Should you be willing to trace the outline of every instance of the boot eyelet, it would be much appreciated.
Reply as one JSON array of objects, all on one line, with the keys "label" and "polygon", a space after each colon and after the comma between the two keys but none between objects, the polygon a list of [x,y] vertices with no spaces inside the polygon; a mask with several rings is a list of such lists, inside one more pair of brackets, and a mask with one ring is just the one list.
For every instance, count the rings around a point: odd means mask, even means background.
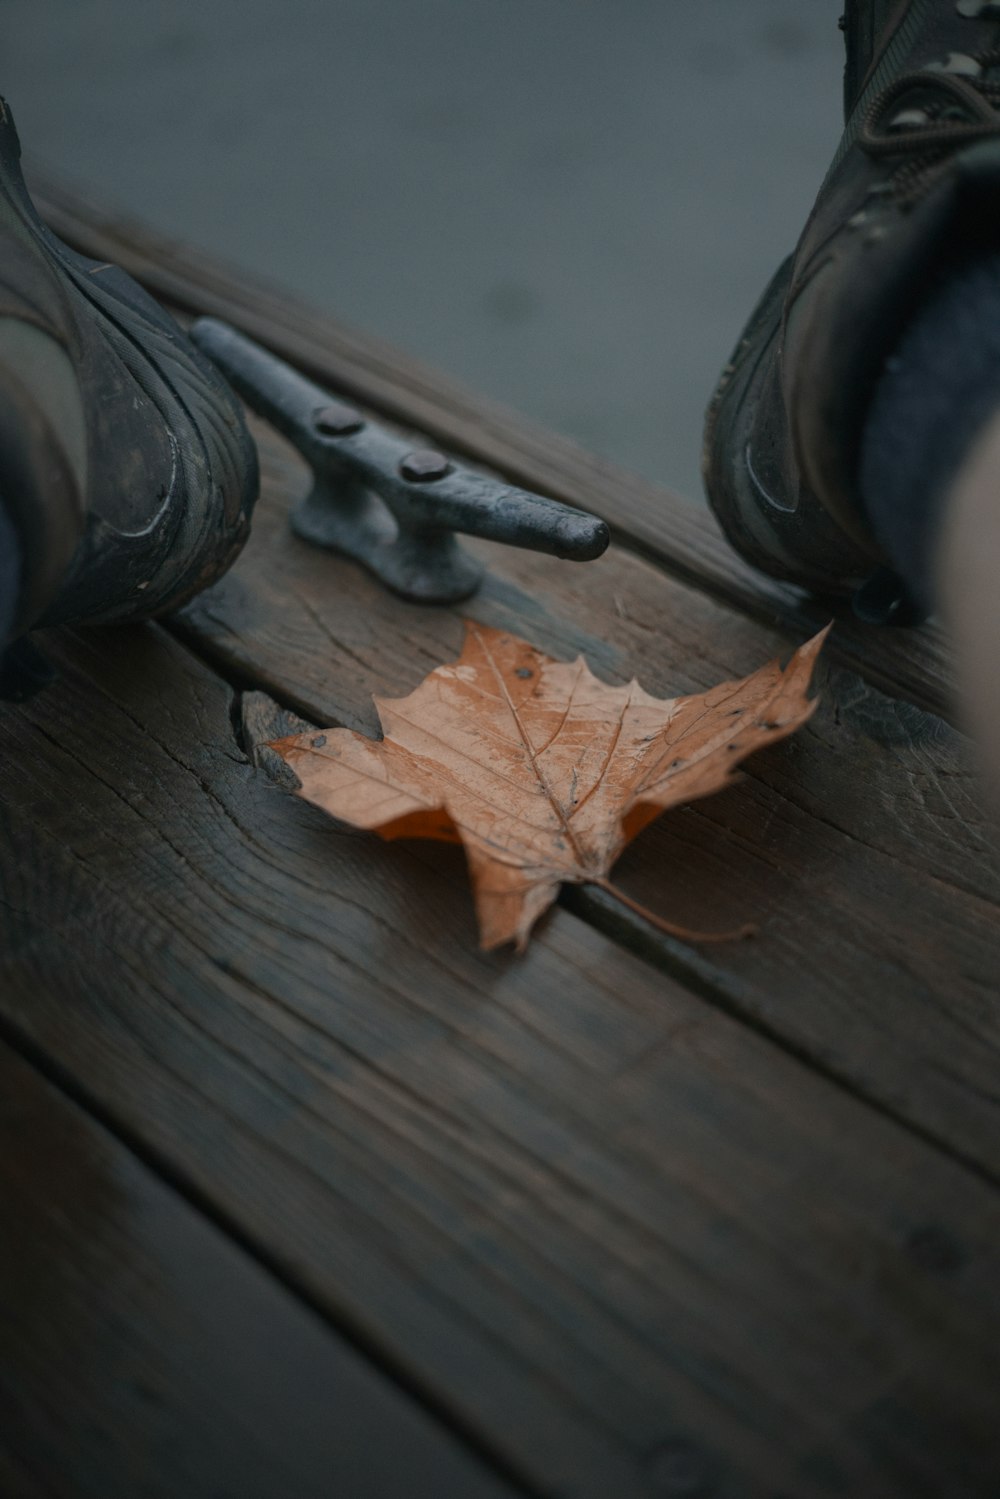
[{"label": "boot eyelet", "polygon": [[971,19],[987,19],[1000,17],[1000,0],[957,0],[956,9],[959,15]]},{"label": "boot eyelet", "polygon": [[930,122],[930,116],[926,110],[916,107],[910,107],[901,110],[888,121],[885,128],[889,133],[894,133],[926,127]]},{"label": "boot eyelet", "polygon": [[922,71],[932,73],[942,73],[956,76],[973,78],[981,76],[983,69],[982,65],[973,57],[957,52],[950,52],[946,58],[935,61],[925,66]]}]

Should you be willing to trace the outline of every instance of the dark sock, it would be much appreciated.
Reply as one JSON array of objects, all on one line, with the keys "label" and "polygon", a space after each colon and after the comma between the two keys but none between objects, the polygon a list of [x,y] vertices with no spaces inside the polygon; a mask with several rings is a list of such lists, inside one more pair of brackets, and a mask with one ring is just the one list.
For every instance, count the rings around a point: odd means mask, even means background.
[{"label": "dark sock", "polygon": [[4,506],[0,502],[0,656],[8,640],[15,618],[21,586],[22,554],[19,538]]},{"label": "dark sock", "polygon": [[993,414],[1000,409],[1000,251],[991,251],[952,269],[929,296],[911,321],[880,376],[866,420],[860,464],[860,487],[868,520],[892,564],[923,610],[933,610],[935,562],[940,527],[949,491],[970,449]]},{"label": "dark sock", "polygon": [[24,702],[55,678],[53,668],[25,634],[13,641],[10,637],[16,616],[22,576],[23,552],[19,537],[5,508],[0,503],[0,702]]}]

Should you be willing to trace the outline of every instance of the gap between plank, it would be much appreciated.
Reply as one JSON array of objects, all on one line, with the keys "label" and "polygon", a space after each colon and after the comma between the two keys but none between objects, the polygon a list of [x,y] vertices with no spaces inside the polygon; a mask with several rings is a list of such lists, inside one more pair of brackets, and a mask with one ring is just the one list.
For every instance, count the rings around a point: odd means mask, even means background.
[{"label": "gap between plank", "polygon": [[[693,946],[657,931],[613,897],[594,885],[562,884],[557,904],[657,970],[666,973],[698,998],[769,1043],[843,1093],[904,1130],[993,1190],[1000,1190],[1000,1176],[882,1100],[865,1091],[856,1082],[820,1060],[756,1015],[750,1006],[741,1001],[739,984],[723,980],[709,960]],[[180,619],[157,622],[183,648],[229,687],[233,695],[230,717],[236,748],[252,762],[251,748],[244,743],[240,698],[244,691],[262,691],[282,710],[291,714],[311,728],[319,728],[305,706],[270,683],[254,679],[251,674],[233,671],[230,663],[222,664],[196,633],[186,628]]]},{"label": "gap between plank", "polygon": [[406,1370],[397,1367],[388,1352],[369,1338],[364,1330],[317,1298],[273,1255],[204,1192],[171,1159],[146,1142],[87,1089],[83,1082],[59,1063],[6,1016],[0,1012],[0,1039],[51,1085],[90,1116],[160,1180],[303,1305],[462,1446],[471,1456],[528,1499],[546,1499],[546,1495],[500,1451],[435,1395],[421,1386]]},{"label": "gap between plank", "polygon": [[[34,189],[39,208],[57,233],[84,253],[118,262],[162,302],[193,316],[208,312],[231,322],[333,392],[443,442],[455,452],[522,485],[547,492],[566,503],[598,508],[602,473],[622,490],[610,527],[616,544],[737,612],[795,635],[817,628],[829,618],[832,606],[756,573],[731,552],[703,513],[669,489],[643,481],[609,463],[593,462],[593,473],[577,473],[589,456],[569,440],[550,434],[494,403],[465,393],[455,381],[319,313],[310,321],[305,304],[195,250],[99,209],[43,174]],[[829,642],[828,654],[886,693],[955,722],[947,652],[934,632],[922,637],[857,625],[842,602],[833,608],[845,633]],[[315,328],[328,330],[329,350],[320,341]],[[654,519],[662,514],[669,524],[661,528]]]}]

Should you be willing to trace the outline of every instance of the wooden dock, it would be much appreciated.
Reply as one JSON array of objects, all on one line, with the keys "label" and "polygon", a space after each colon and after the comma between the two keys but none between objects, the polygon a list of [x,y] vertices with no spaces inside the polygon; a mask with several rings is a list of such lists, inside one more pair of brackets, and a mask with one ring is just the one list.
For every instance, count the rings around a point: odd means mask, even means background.
[{"label": "wooden dock", "polygon": [[1000,864],[965,740],[951,724],[948,655],[935,632],[874,632],[841,620],[826,652],[820,712],[799,736],[754,758],[738,787],[654,824],[621,859],[619,883],[643,904],[694,927],[760,924],[756,942],[697,950],[656,934],[598,890],[568,890],[523,957],[480,954],[461,852],[432,844],[381,844],[285,794],[263,742],[303,722],[376,731],[372,694],[402,695],[460,646],[463,615],[514,630],[557,657],[583,652],[597,674],[669,696],[747,672],[806,637],[825,611],[742,567],[698,508],[599,462],[283,296],[50,190],[39,194],[53,227],[90,254],[121,263],[180,313],[222,316],[381,420],[609,520],[616,543],[603,560],[582,566],[476,543],[491,569],[483,590],[459,609],[426,609],[394,599],[355,565],[304,547],[286,522],[308,479],[298,455],[259,422],[263,492],[248,549],[224,581],[168,624],[47,636],[61,680],[29,704],[0,711],[0,1494],[6,1499],[515,1499],[998,1499],[1000,1486]]}]

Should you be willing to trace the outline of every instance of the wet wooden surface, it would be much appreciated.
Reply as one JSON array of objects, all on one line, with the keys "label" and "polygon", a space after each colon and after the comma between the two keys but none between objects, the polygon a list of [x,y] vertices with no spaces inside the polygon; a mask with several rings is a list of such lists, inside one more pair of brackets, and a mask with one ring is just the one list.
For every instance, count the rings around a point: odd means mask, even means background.
[{"label": "wet wooden surface", "polygon": [[[757,943],[701,952],[653,935],[602,895],[574,890],[542,925],[526,957],[480,954],[459,851],[380,842],[342,828],[288,794],[265,741],[303,722],[374,729],[371,693],[404,693],[459,644],[462,613],[513,629],[560,656],[582,649],[599,675],[669,694],[750,669],[801,638],[813,608],[750,582],[697,521],[610,476],[605,506],[581,483],[579,459],[361,342],[325,336],[313,322],[310,371],[410,430],[451,438],[480,462],[602,510],[627,530],[627,545],[584,567],[488,547],[489,584],[461,610],[424,610],[389,597],[353,564],[313,552],[288,534],[287,513],[307,482],[296,456],[258,423],[265,486],[250,547],[225,581],[169,625],[50,636],[58,686],[0,717],[0,1183],[0,1490],[5,1496],[151,1494],[540,1495],[584,1499],[996,1496],[1000,1479],[1000,1094],[997,1087],[1000,868],[963,738],[926,706],[945,706],[947,667],[935,639],[841,632],[822,683],[823,706],[805,734],[756,758],[739,787],[649,828],[619,865],[622,884],[640,900],[693,925],[759,922]],[[62,224],[90,251],[115,250],[186,309],[227,310],[276,346],[307,336],[305,318],[193,257],[104,222],[89,227],[65,201]],[[640,518],[611,511],[627,491]]]},{"label": "wet wooden surface", "polygon": [[335,1493],[374,1499],[393,1492],[433,1499],[443,1491],[483,1499],[512,1499],[514,1492],[357,1351],[95,1119],[7,1045],[0,1043],[0,1181],[5,1225],[0,1237],[0,1491],[3,1495],[80,1493],[100,1498],[270,1499],[285,1494],[320,1499]]}]

